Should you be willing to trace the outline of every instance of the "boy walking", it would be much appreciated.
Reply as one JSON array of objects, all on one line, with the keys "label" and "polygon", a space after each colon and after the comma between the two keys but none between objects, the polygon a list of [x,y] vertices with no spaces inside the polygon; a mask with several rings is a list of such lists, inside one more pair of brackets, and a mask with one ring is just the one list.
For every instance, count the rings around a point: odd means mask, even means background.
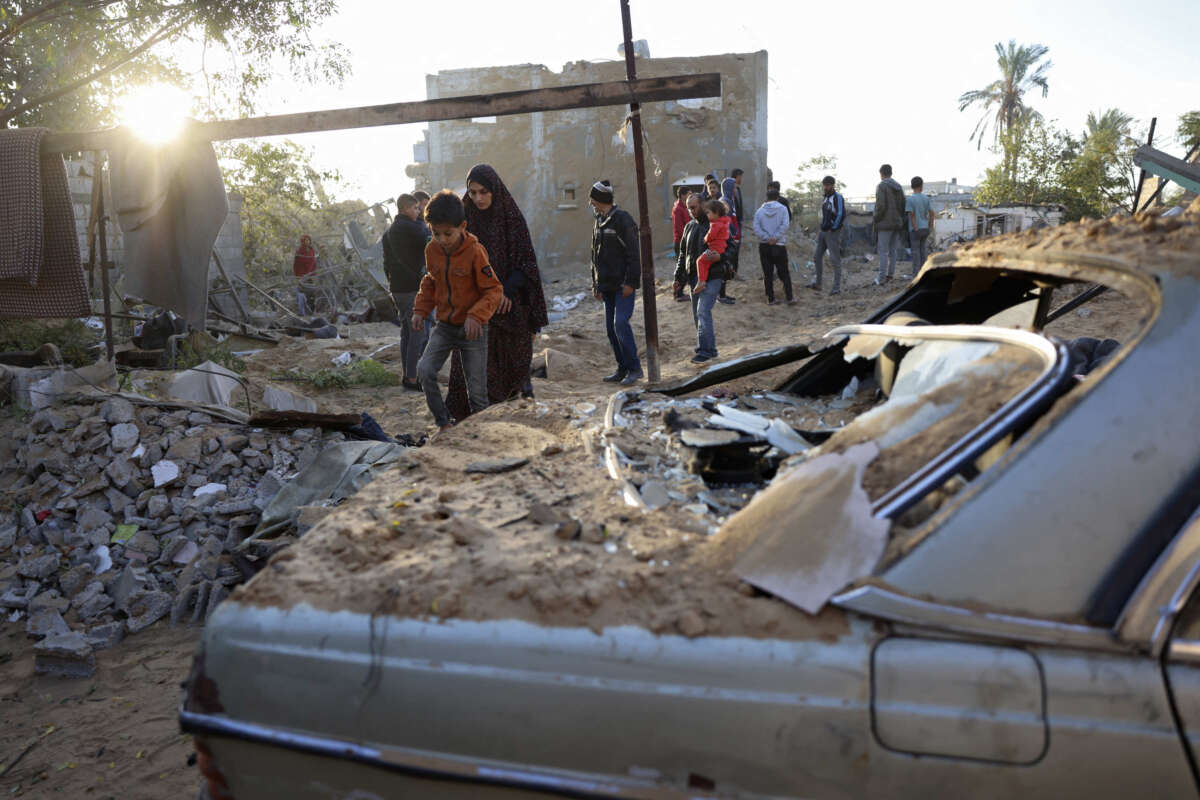
[{"label": "boy walking", "polygon": [[401,324],[402,384],[406,389],[420,391],[421,387],[417,377],[417,366],[428,337],[430,326],[428,322],[421,331],[413,331],[408,324],[413,314],[415,300],[425,269],[425,252],[427,241],[424,228],[418,220],[421,202],[413,195],[401,194],[397,199],[398,213],[382,240],[384,269]]},{"label": "boy walking", "polygon": [[634,310],[637,286],[641,275],[640,248],[636,224],[629,214],[615,205],[612,185],[607,181],[597,181],[590,190],[589,199],[595,214],[591,254],[593,295],[604,302],[607,334],[618,366],[615,372],[603,378],[604,382],[616,382],[626,386],[636,384],[643,376],[630,321]]},{"label": "boy walking", "polygon": [[765,202],[754,215],[753,225],[756,236],[760,239],[759,250],[766,296],[768,305],[777,305],[774,293],[774,279],[777,274],[783,286],[787,303],[791,305],[795,303],[790,275],[788,269],[788,256],[786,248],[786,239],[790,221],[789,213],[779,201],[779,194],[777,190],[768,188]]},{"label": "boy walking", "polygon": [[437,321],[416,371],[438,430],[445,430],[454,422],[450,417],[438,383],[438,373],[452,353],[459,352],[466,379],[471,412],[478,413],[488,406],[487,377],[487,325],[503,295],[503,287],[491,267],[487,252],[475,236],[466,231],[465,212],[461,198],[451,190],[443,190],[433,197],[426,208],[425,217],[433,236],[424,252],[428,270],[422,279],[416,299],[411,323],[414,331],[421,329],[427,317],[437,307]]}]

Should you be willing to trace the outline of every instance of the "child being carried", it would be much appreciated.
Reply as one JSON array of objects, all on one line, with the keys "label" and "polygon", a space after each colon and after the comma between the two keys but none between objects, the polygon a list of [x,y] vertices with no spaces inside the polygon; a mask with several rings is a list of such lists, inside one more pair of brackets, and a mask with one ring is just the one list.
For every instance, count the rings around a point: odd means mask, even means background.
[{"label": "child being carried", "polygon": [[725,205],[721,200],[713,199],[705,202],[703,207],[710,224],[704,240],[708,248],[697,260],[697,291],[703,291],[711,266],[719,261],[726,251],[731,234],[730,227],[732,222]]}]

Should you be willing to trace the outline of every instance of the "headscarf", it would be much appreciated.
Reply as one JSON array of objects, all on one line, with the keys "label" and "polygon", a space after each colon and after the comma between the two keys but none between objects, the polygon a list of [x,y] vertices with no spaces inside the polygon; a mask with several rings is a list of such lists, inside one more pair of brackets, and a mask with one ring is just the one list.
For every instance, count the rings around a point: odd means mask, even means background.
[{"label": "headscarf", "polygon": [[517,302],[529,308],[528,326],[531,332],[548,325],[547,310],[537,261],[526,221],[511,194],[496,171],[490,165],[479,164],[470,169],[466,183],[477,182],[492,193],[492,203],[486,211],[478,209],[468,193],[463,198],[468,231],[475,235],[488,252],[493,269],[502,283],[506,283],[510,275],[517,269],[524,273],[526,280]]},{"label": "headscarf", "polygon": [[736,180],[733,178],[727,178],[722,181],[721,188],[721,200],[725,202],[730,209],[732,214],[736,209]]}]

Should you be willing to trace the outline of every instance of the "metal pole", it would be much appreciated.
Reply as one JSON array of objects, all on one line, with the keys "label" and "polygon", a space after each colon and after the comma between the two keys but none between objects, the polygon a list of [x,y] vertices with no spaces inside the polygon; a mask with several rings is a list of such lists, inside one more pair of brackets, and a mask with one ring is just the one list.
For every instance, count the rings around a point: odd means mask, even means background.
[{"label": "metal pole", "polygon": [[[648,382],[657,383],[661,378],[658,360],[658,333],[656,299],[654,283],[654,263],[647,195],[640,112],[640,103],[635,102],[630,105],[640,219],[640,242],[647,371]],[[621,7],[627,79],[634,82],[636,75],[632,39],[629,0],[620,0]]]},{"label": "metal pole", "polygon": [[[109,263],[106,236],[106,223],[107,217],[105,212],[103,183],[101,185],[97,205],[97,219],[100,259],[101,283],[103,295],[103,308],[107,358],[110,362],[114,360],[114,345],[109,274]],[[96,177],[103,182],[104,171],[102,165],[103,156],[100,151],[95,151]]]},{"label": "metal pole", "polygon": [[[1141,169],[1131,208],[1135,212],[1137,211],[1140,198],[1146,176],[1146,169]],[[1157,117],[1153,117],[1150,124],[1147,142],[1146,142],[1147,147],[1152,146],[1157,119]]]}]

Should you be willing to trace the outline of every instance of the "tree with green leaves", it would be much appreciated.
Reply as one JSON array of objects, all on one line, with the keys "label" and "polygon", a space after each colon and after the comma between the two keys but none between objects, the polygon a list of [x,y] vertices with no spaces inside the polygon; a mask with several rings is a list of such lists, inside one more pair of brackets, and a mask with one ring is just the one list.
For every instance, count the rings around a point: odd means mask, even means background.
[{"label": "tree with green leaves", "polygon": [[960,113],[972,106],[982,106],[984,112],[970,136],[980,148],[990,125],[993,133],[993,146],[1002,146],[1005,158],[1002,166],[1012,174],[1016,168],[1017,151],[1021,143],[1018,135],[1027,124],[1040,118],[1040,114],[1024,102],[1025,93],[1038,88],[1044,98],[1048,93],[1048,72],[1053,62],[1044,59],[1050,49],[1042,44],[1019,45],[1012,39],[1006,44],[997,42],[995,46],[1000,77],[983,88],[964,92],[958,99]]},{"label": "tree with green leaves", "polygon": [[1139,171],[1132,158],[1137,145],[1130,135],[1134,117],[1116,108],[1110,108],[1099,112],[1089,112],[1080,151],[1067,170],[1066,181],[1080,197],[1083,203],[1094,215],[1103,216],[1118,210],[1131,211]]},{"label": "tree with green leaves", "polygon": [[1179,141],[1185,148],[1190,149],[1200,144],[1200,110],[1185,113],[1180,116],[1176,134]]},{"label": "tree with green leaves", "polygon": [[[315,44],[310,37],[316,26],[335,12],[337,0],[46,0],[36,3],[15,0],[0,1],[0,126],[94,127],[115,123],[114,106],[128,86],[159,82],[183,85],[190,69],[204,73],[209,110],[251,114],[256,94],[266,81],[263,64],[285,64],[296,77],[341,80],[349,70],[345,50],[336,44]],[[232,67],[209,73],[207,65],[209,50],[223,51]],[[190,46],[200,57],[200,64],[181,65],[177,54]]]},{"label": "tree with green leaves", "polygon": [[342,181],[338,172],[319,170],[313,166],[311,152],[288,140],[278,143],[247,140],[217,145],[227,189],[243,195],[243,249],[248,277],[253,281],[265,281],[287,273],[301,235],[310,234],[320,254],[331,261],[341,260],[342,218],[366,208],[361,202],[329,203],[326,184],[337,185]]},{"label": "tree with green leaves", "polygon": [[[793,220],[800,220],[802,226],[811,227],[820,220],[820,209],[823,197],[822,178],[828,174],[835,174],[837,167],[837,157],[824,154],[818,154],[797,166],[797,178],[792,188],[786,189],[783,193],[789,204]],[[838,192],[843,189],[845,184],[838,180],[834,185]]]}]

